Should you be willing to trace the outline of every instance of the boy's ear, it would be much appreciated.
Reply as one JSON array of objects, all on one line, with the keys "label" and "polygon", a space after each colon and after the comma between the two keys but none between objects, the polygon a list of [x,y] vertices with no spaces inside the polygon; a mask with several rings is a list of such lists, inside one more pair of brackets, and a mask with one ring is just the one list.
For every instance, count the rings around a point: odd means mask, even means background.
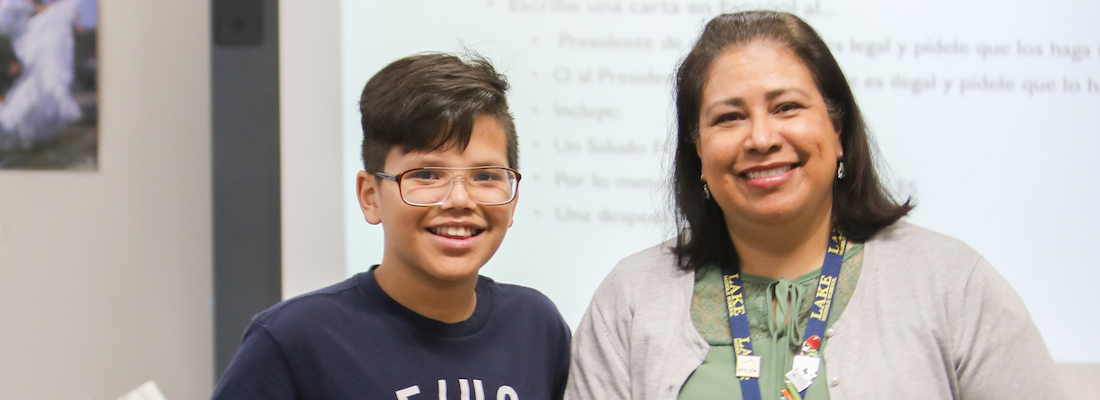
[{"label": "boy's ear", "polygon": [[379,190],[376,179],[365,171],[359,171],[357,175],[356,184],[356,190],[359,203],[365,219],[369,224],[379,224],[381,221],[379,206]]},{"label": "boy's ear", "polygon": [[508,227],[511,228],[514,222],[514,214],[517,207],[517,204],[519,200],[519,192],[517,191],[513,200],[509,205],[511,206],[511,210],[510,211]]}]

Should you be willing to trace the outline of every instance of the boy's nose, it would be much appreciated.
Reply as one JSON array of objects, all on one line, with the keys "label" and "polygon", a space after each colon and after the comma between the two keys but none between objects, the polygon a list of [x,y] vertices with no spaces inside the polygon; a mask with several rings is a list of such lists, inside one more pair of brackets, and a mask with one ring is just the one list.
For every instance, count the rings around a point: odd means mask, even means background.
[{"label": "boy's nose", "polygon": [[449,191],[442,204],[441,207],[445,209],[454,208],[472,208],[476,203],[471,199],[468,191],[466,190],[463,176],[459,175],[453,178],[451,182]]}]

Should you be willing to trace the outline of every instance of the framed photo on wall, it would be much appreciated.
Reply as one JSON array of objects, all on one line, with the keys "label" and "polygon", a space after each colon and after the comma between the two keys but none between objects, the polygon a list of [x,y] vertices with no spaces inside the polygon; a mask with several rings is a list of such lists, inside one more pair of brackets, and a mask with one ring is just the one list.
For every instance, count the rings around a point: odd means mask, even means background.
[{"label": "framed photo on wall", "polygon": [[98,27],[98,0],[0,0],[0,170],[96,170],[98,163],[97,33]]}]

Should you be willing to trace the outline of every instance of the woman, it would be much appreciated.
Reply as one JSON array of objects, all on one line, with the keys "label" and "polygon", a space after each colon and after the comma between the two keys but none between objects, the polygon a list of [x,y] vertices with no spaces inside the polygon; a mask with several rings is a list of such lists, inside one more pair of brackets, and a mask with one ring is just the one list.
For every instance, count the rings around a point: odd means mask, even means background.
[{"label": "woman", "polygon": [[981,256],[963,243],[901,221],[913,205],[892,200],[875,173],[869,136],[844,75],[818,34],[793,15],[771,12],[747,12],[720,16],[711,21],[678,69],[676,85],[678,132],[673,181],[680,233],[676,239],[623,259],[601,284],[575,335],[567,399],[888,399],[1066,398],[1047,349],[1018,296]]}]

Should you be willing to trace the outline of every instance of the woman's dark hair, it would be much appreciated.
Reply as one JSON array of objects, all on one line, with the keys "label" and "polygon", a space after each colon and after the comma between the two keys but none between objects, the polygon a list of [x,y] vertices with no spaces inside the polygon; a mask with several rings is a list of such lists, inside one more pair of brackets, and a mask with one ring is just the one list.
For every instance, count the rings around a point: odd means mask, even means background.
[{"label": "woman's dark hair", "polygon": [[492,117],[503,127],[506,137],[508,167],[519,170],[518,140],[505,95],[509,85],[504,75],[498,73],[485,58],[471,53],[468,62],[450,54],[429,53],[410,56],[390,63],[371,78],[364,87],[360,100],[361,122],[363,137],[361,153],[365,171],[380,172],[390,150],[396,146],[404,153],[412,151],[433,151],[453,146],[463,149],[468,145],[476,118],[483,115]]},{"label": "woman's dark hair", "polygon": [[842,159],[847,173],[845,179],[834,181],[832,219],[834,228],[856,242],[866,241],[880,230],[906,215],[914,206],[909,199],[899,205],[885,188],[875,170],[873,150],[868,131],[844,74],[825,44],[813,28],[797,17],[788,13],[764,11],[751,11],[720,15],[709,22],[691,51],[680,64],[676,75],[675,88],[677,115],[677,142],[673,167],[672,196],[677,209],[676,221],[678,236],[673,250],[681,269],[694,270],[709,263],[735,262],[736,257],[722,211],[717,203],[704,197],[701,178],[701,161],[694,145],[699,136],[701,99],[711,64],[727,50],[765,39],[790,48],[809,70],[832,118],[841,128]]}]

